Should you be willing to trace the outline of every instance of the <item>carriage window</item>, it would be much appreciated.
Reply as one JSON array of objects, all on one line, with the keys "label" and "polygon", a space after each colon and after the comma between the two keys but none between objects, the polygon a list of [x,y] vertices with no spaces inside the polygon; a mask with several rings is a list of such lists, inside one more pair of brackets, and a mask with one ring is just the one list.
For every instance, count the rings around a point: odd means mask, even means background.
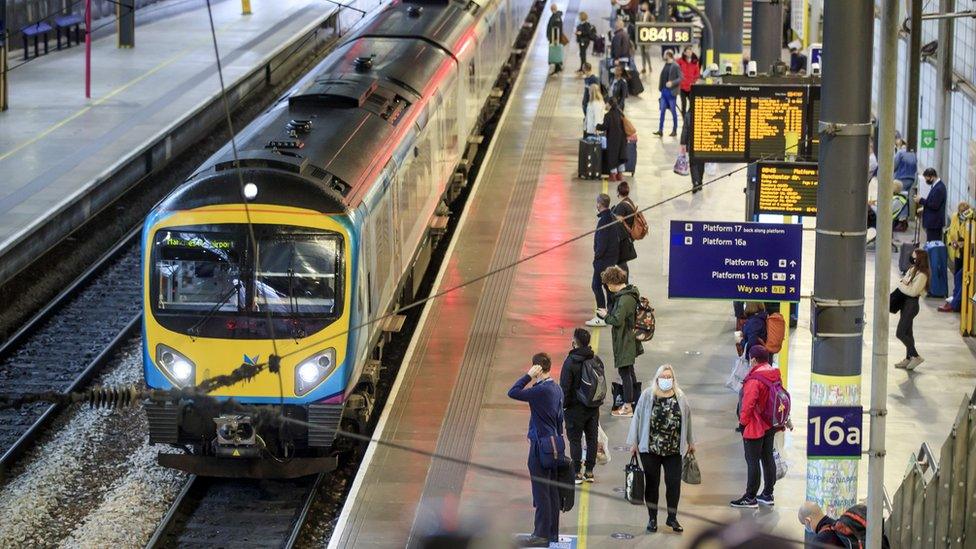
[{"label": "carriage window", "polygon": [[336,285],[339,273],[339,242],[337,238],[321,235],[296,235],[292,234],[266,239],[258,238],[258,267],[255,278],[255,304],[257,310],[287,315],[292,314],[332,314],[335,310]]},{"label": "carriage window", "polygon": [[158,283],[157,308],[161,310],[182,311],[237,311],[242,305],[244,293],[240,280],[241,251],[244,243],[231,233],[192,231],[160,231],[156,236],[157,257],[155,270]]}]

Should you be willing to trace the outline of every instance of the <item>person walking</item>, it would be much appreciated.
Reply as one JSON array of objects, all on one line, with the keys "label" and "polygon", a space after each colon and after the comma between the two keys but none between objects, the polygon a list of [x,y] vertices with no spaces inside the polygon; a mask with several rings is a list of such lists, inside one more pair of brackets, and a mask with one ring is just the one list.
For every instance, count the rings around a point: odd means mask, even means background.
[{"label": "person walking", "polygon": [[670,112],[673,120],[673,128],[670,135],[673,136],[677,135],[678,122],[676,102],[682,80],[682,74],[680,69],[674,61],[674,53],[669,51],[664,54],[665,64],[660,73],[658,88],[661,94],[659,101],[660,103],[660,110],[659,129],[653,135],[662,136],[664,128],[666,112]]},{"label": "person walking", "polygon": [[896,150],[894,158],[893,174],[895,179],[899,181],[902,185],[904,191],[908,196],[917,179],[917,158],[914,152],[908,150],[907,145],[903,139],[897,137],[896,142]]},{"label": "person walking", "polygon": [[619,226],[620,232],[619,256],[617,265],[629,275],[628,262],[638,258],[631,231],[636,221],[634,217],[637,211],[636,204],[629,198],[630,190],[628,181],[620,181],[617,186],[617,194],[619,201],[613,209],[613,214],[620,222]]},{"label": "person walking", "polygon": [[[573,333],[572,348],[564,361],[560,375],[560,386],[563,393],[564,415],[571,456],[576,476],[576,484],[595,481],[594,472],[597,455],[601,400],[596,402],[588,401],[589,388],[593,386],[594,392],[602,379],[605,392],[604,364],[590,347],[591,335],[586,329],[576,328]],[[587,451],[584,463],[582,443],[585,437]],[[600,377],[598,380],[591,379],[591,375]]]},{"label": "person walking", "polygon": [[576,27],[575,31],[576,41],[579,48],[580,68],[576,73],[581,75],[584,74],[584,66],[587,61],[587,52],[591,43],[597,36],[596,28],[589,22],[589,18],[587,12],[579,12],[579,22]]},{"label": "person walking", "polygon": [[951,299],[937,309],[941,312],[959,312],[961,308],[963,264],[963,259],[965,236],[968,229],[967,224],[974,216],[974,211],[968,202],[960,202],[957,207],[957,214],[952,216],[946,238],[948,249],[949,260],[954,276],[953,294]]},{"label": "person walking", "polygon": [[[770,390],[759,378],[765,379],[767,383],[781,382],[781,372],[769,363],[771,355],[763,345],[756,345],[749,348],[748,353],[751,369],[742,386],[739,416],[739,425],[737,429],[742,435],[747,472],[747,483],[745,495],[729,503],[734,508],[757,508],[759,504],[766,506],[774,506],[774,488],[776,480],[776,466],[773,454],[773,446],[775,431],[764,413]],[[760,470],[762,479],[762,492],[760,492]]]},{"label": "person walking", "polygon": [[598,83],[594,83],[589,86],[587,96],[584,121],[584,137],[595,136],[598,132],[597,128],[603,117],[606,111],[604,99]]},{"label": "person walking", "polygon": [[[650,50],[650,46],[640,44],[639,49],[641,61],[640,75],[644,75],[653,71],[652,62],[652,55]],[[650,7],[649,3],[645,1],[640,3],[640,10],[637,17],[638,23],[647,23],[655,21],[655,17]]]},{"label": "person walking", "polygon": [[626,167],[626,163],[629,157],[627,147],[627,138],[623,120],[623,113],[612,98],[606,98],[606,110],[602,123],[596,126],[598,130],[604,132],[606,140],[605,155],[605,160],[610,172],[609,181],[623,181],[622,174]]},{"label": "person walking", "polygon": [[537,353],[532,358],[532,365],[528,372],[517,380],[508,392],[509,398],[528,403],[530,414],[527,436],[529,442],[528,469],[532,478],[531,483],[533,502],[535,510],[534,529],[531,535],[519,540],[521,545],[527,547],[548,547],[551,542],[558,542],[560,503],[559,489],[556,484],[558,460],[563,456],[565,445],[563,438],[563,394],[560,388],[550,377],[551,359],[547,353]]},{"label": "person walking", "polygon": [[916,196],[915,201],[920,207],[919,209],[922,215],[922,224],[926,234],[926,241],[941,241],[943,237],[943,230],[945,225],[947,193],[946,185],[938,176],[936,170],[930,167],[923,172],[924,181],[930,188],[926,197]]},{"label": "person walking", "polygon": [[687,112],[690,101],[691,86],[697,82],[701,75],[701,62],[691,46],[686,46],[683,51],[682,56],[677,60],[682,76],[680,87],[680,97],[681,101],[680,110],[683,118]]},{"label": "person walking", "polygon": [[613,265],[604,270],[601,275],[601,280],[613,294],[611,300],[612,305],[604,320],[606,324],[612,326],[612,342],[614,362],[621,380],[623,405],[610,414],[619,417],[629,417],[633,415],[634,390],[636,379],[634,367],[637,356],[644,354],[641,342],[637,340],[634,328],[640,297],[638,289],[627,282],[627,275],[620,267]]},{"label": "person walking", "polygon": [[689,110],[683,113],[683,124],[681,134],[679,139],[680,145],[680,151],[682,154],[689,155],[689,172],[692,183],[692,194],[696,193],[702,190],[703,186],[703,180],[705,169],[705,163],[699,160],[692,159],[689,154],[690,150],[690,129],[692,124],[691,111]]},{"label": "person walking", "polygon": [[[557,4],[554,3],[550,5],[551,14],[547,24],[547,37],[550,47],[557,46],[561,49],[564,45],[563,12],[559,10]],[[553,75],[562,72],[562,59],[557,62],[553,63],[554,67]]]},{"label": "person walking", "polygon": [[633,455],[639,455],[645,477],[644,498],[650,519],[645,530],[652,533],[657,531],[657,524],[660,478],[662,467],[664,471],[667,509],[666,525],[676,532],[682,532],[683,528],[676,518],[680,495],[682,463],[684,455],[695,452],[692,424],[692,412],[687,399],[677,383],[673,367],[667,363],[659,367],[651,387],[643,391],[634,410],[627,441]]},{"label": "person walking", "polygon": [[897,284],[897,289],[905,296],[903,304],[899,313],[899,319],[896,330],[896,337],[906,346],[906,358],[895,364],[895,368],[913,370],[923,363],[924,359],[918,354],[913,333],[913,322],[919,311],[919,299],[928,289],[931,276],[927,252],[920,248],[914,250],[911,257],[911,266]]},{"label": "person walking", "polygon": [[619,243],[618,228],[615,224],[613,213],[610,209],[610,197],[606,194],[600,194],[597,198],[597,228],[594,234],[594,244],[593,273],[591,286],[596,302],[596,315],[585,323],[588,326],[597,327],[606,326],[604,318],[607,314],[607,288],[601,279],[601,275],[605,269],[618,263],[619,259]]}]

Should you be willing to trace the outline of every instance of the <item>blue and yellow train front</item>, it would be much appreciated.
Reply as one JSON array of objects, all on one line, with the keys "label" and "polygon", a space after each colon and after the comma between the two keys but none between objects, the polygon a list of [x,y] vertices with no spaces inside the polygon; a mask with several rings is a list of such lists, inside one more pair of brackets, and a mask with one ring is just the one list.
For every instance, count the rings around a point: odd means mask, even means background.
[{"label": "blue and yellow train front", "polygon": [[353,368],[355,334],[349,331],[357,243],[348,217],[293,206],[262,204],[214,204],[186,209],[166,208],[166,201],[146,221],[143,234],[144,310],[144,367],[146,384],[152,389],[186,388],[233,372],[245,363],[266,365],[273,354],[281,358],[277,374],[265,366],[251,379],[238,381],[212,391],[207,398],[159,398],[146,403],[151,441],[185,448],[185,454],[160,454],[160,464],[204,475],[225,476],[289,477],[332,469],[335,459],[327,457],[341,419],[345,396]]}]

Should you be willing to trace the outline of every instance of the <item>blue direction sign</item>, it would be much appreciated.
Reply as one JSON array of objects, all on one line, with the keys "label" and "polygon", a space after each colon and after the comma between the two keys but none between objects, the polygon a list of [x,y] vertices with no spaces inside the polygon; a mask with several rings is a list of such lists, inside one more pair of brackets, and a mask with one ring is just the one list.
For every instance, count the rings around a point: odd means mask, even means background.
[{"label": "blue direction sign", "polygon": [[761,301],[799,301],[802,246],[802,225],[789,224],[682,221],[672,221],[670,231],[669,298],[692,298]]},{"label": "blue direction sign", "polygon": [[808,406],[807,455],[809,459],[826,458],[846,458],[861,459],[861,443],[863,416],[863,408],[859,406]]}]

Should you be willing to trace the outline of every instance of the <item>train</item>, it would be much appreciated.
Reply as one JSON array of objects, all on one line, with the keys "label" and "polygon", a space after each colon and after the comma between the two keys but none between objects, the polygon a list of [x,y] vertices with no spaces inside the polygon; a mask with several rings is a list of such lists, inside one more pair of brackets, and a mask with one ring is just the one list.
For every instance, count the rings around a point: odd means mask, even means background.
[{"label": "train", "polygon": [[[144,380],[151,392],[172,396],[145,400],[149,441],[175,448],[158,454],[158,464],[205,476],[291,478],[335,468],[339,429],[362,430],[373,413],[383,347],[403,319],[390,313],[413,298],[449,212],[446,206],[457,193],[479,142],[487,106],[498,99],[497,79],[510,68],[514,42],[531,38],[531,25],[542,4],[535,0],[391,0],[351,29],[322,61],[169,194],[148,214],[142,230]],[[258,373],[217,387],[204,396],[189,390],[249,365]]]}]

